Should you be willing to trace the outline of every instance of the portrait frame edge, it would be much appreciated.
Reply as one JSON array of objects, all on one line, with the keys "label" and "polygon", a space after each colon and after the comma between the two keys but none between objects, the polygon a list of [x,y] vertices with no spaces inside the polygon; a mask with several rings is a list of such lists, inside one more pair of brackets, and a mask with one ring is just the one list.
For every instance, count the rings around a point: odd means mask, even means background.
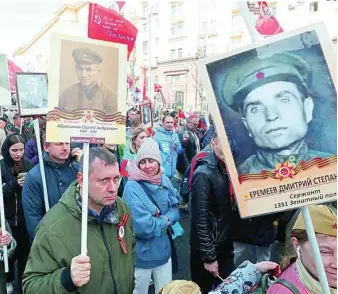
[{"label": "portrait frame edge", "polygon": [[93,39],[82,36],[73,36],[65,34],[56,33],[52,33],[50,39],[50,62],[48,68],[48,75],[49,79],[48,88],[48,112],[58,106],[59,102],[60,87],[61,51],[61,47],[62,41],[67,41],[100,46],[105,47],[114,48],[118,49],[118,60],[117,83],[118,88],[117,91],[117,111],[122,113],[126,113],[126,106],[125,99],[127,91],[126,86],[125,88],[121,77],[127,76],[127,66],[121,66],[124,62],[127,64],[127,45],[105,41]]},{"label": "portrait frame edge", "polygon": [[153,126],[153,114],[152,105],[151,101],[148,102],[144,102],[146,103],[139,104],[140,117],[140,121],[142,125],[143,123],[143,110],[144,106],[149,106],[150,111],[151,111],[150,117],[150,121],[147,125],[141,126],[147,129],[150,128],[154,127]]},{"label": "portrait frame edge", "polygon": [[[19,89],[19,85],[18,81],[17,76],[32,76],[34,75],[45,76],[46,80],[47,94],[47,105],[48,103],[48,75],[47,73],[37,72],[18,72],[16,73],[15,74],[15,82],[16,88],[17,102],[18,112],[20,115],[20,117],[40,116],[44,116],[47,115],[48,110],[47,109],[48,107],[43,110],[45,111],[40,111],[27,113],[23,113],[22,110],[20,99]],[[42,109],[44,108],[40,108],[38,109]]]},{"label": "portrait frame edge", "polygon": [[[227,170],[229,171],[229,176],[233,185],[241,217],[246,218],[271,213],[273,211],[266,211],[259,213],[251,213],[250,211],[249,205],[245,203],[243,196],[248,192],[248,188],[244,188],[242,184],[239,181],[239,176],[230,146],[229,140],[224,127],[225,123],[222,119],[220,109],[217,103],[217,99],[214,92],[211,80],[208,73],[207,67],[209,64],[229,58],[238,54],[246,52],[257,48],[266,45],[296,36],[308,31],[313,30],[316,32],[323,52],[323,56],[326,60],[329,71],[332,77],[333,84],[337,89],[337,64],[334,57],[334,51],[332,43],[328,44],[328,40],[331,40],[323,22],[306,26],[296,30],[273,36],[267,38],[223,53],[204,58],[198,61],[198,67],[203,85],[206,91],[210,111],[213,115],[215,126],[222,143],[222,147],[226,161]],[[283,211],[287,209],[280,208],[280,209],[272,210],[275,212]],[[288,208],[291,209],[301,207],[301,205]]]},{"label": "portrait frame edge", "polygon": [[[66,34],[52,33],[50,37],[50,62],[48,68],[48,103],[47,128],[46,137],[51,142],[70,142],[75,140],[80,143],[89,142],[105,142],[105,144],[125,144],[126,128],[125,122],[126,102],[126,93],[127,89],[125,85],[127,78],[127,45],[105,41],[93,39],[83,36],[74,36]],[[114,49],[116,52],[117,64],[112,65],[111,69],[116,67],[117,105],[116,103],[117,111],[112,114],[108,114],[103,111],[88,108],[74,109],[71,113],[63,112],[58,109],[60,97],[60,78],[62,73],[61,67],[62,41],[78,43],[82,48],[93,46],[97,46],[105,50]],[[87,127],[85,132],[81,132],[79,128],[73,128],[72,125],[76,124],[78,125],[84,123],[96,129],[95,132],[89,132]],[[100,116],[105,118],[101,122],[99,118],[92,121],[87,121],[87,117],[91,120],[96,115]],[[64,128],[65,132],[58,132],[59,127]],[[74,113],[81,111],[81,117]],[[62,120],[60,127],[57,122]],[[111,132],[108,128],[113,129]],[[48,119],[50,114],[50,122]]]}]

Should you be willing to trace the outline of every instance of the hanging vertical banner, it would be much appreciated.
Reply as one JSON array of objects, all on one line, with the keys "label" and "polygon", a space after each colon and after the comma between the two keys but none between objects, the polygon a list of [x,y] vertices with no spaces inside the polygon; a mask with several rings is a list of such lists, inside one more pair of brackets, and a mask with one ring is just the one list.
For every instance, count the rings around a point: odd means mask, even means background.
[{"label": "hanging vertical banner", "polygon": [[123,44],[128,45],[128,51],[127,58],[128,60],[131,52],[132,52],[135,42],[138,31],[136,27],[122,16],[112,9],[106,8],[96,4],[90,3],[89,7],[88,26],[88,37],[94,39],[101,40]]},{"label": "hanging vertical banner", "polygon": [[148,99],[147,94],[147,68],[145,67],[141,67],[143,77],[143,81],[142,100],[145,101]]},{"label": "hanging vertical banner", "polygon": [[3,106],[11,106],[11,98],[10,91],[9,78],[8,67],[7,58],[5,54],[0,54],[0,105]]},{"label": "hanging vertical banner", "polygon": [[249,1],[247,4],[250,11],[255,15],[259,15],[257,21],[256,19],[255,27],[257,31],[261,34],[265,36],[269,36],[278,34],[283,32],[283,30],[275,17],[274,17],[269,9],[268,5],[266,1],[262,1],[254,2]]},{"label": "hanging vertical banner", "polygon": [[16,85],[15,78],[15,74],[18,73],[22,72],[21,68],[20,68],[13,62],[9,60],[8,61],[8,68],[9,78],[10,88],[10,92],[16,92]]}]

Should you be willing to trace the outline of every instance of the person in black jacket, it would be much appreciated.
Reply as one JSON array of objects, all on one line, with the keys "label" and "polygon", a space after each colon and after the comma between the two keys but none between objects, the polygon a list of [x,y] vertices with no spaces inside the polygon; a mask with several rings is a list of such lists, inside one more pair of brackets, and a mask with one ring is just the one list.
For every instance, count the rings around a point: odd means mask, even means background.
[{"label": "person in black jacket", "polygon": [[3,160],[1,160],[1,172],[3,187],[4,206],[5,210],[5,216],[8,221],[14,238],[17,242],[17,247],[13,255],[13,258],[9,260],[9,273],[5,276],[8,283],[13,282],[15,270],[13,261],[18,260],[19,276],[19,282],[21,286],[22,277],[30,250],[30,242],[26,228],[22,204],[22,187],[26,178],[23,173],[27,173],[34,165],[29,161],[24,159],[24,145],[25,141],[23,137],[15,134],[11,134],[6,139],[2,146],[2,150]]},{"label": "person in black jacket", "polygon": [[178,157],[178,163],[177,168],[179,172],[184,174],[185,171],[191,162],[194,156],[201,150],[198,136],[196,130],[199,124],[199,118],[195,115],[191,115],[187,120],[187,125],[178,133],[181,145],[184,149],[184,153]]},{"label": "person in black jacket", "polygon": [[198,284],[204,294],[212,290],[213,285],[217,285],[222,282],[217,276],[225,278],[234,270],[232,237],[230,233],[231,211],[231,203],[229,179],[225,166],[221,143],[215,131],[211,144],[212,151],[205,157],[198,161],[193,177],[191,197],[191,233],[190,237],[191,255],[190,264],[192,281]]}]

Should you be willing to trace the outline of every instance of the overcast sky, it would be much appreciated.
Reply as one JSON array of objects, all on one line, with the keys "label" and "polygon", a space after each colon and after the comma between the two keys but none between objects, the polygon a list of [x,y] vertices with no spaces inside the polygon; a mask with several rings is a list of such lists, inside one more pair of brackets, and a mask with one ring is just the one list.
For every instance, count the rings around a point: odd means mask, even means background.
[{"label": "overcast sky", "polygon": [[28,42],[37,34],[51,21],[55,12],[66,2],[46,1],[42,2],[36,1],[13,1],[5,0],[7,1],[0,0],[0,53],[6,53],[10,57],[15,50]]}]

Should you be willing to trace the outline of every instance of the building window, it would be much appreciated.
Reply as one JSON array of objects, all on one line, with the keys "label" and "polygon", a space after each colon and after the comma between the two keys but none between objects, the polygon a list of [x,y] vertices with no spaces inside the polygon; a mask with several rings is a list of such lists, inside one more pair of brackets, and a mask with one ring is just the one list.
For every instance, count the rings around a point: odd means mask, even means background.
[{"label": "building window", "polygon": [[157,64],[158,62],[158,57],[155,57],[155,60]]},{"label": "building window", "polygon": [[171,59],[176,59],[176,51],[177,50],[173,49],[171,51]]},{"label": "building window", "polygon": [[171,18],[174,19],[180,16],[182,9],[182,4],[178,3],[174,4],[172,4],[171,7]]},{"label": "building window", "polygon": [[208,33],[208,23],[209,22],[206,21],[202,22],[201,27],[201,34],[204,35]]},{"label": "building window", "polygon": [[148,41],[144,41],[143,44],[143,54],[145,55],[149,54],[147,53],[148,51]]},{"label": "building window", "polygon": [[152,11],[153,14],[157,14],[159,9],[159,7],[158,3],[156,3],[153,8]]},{"label": "building window", "polygon": [[158,75],[154,76],[154,84],[158,84],[158,76],[156,76]]},{"label": "building window", "polygon": [[177,12],[176,8],[177,8],[176,4],[172,4],[171,7],[171,17],[174,18],[175,17]]},{"label": "building window", "polygon": [[157,17],[156,22],[156,27],[159,27],[160,23],[159,25],[159,19]]},{"label": "building window", "polygon": [[210,33],[212,34],[216,34],[217,32],[217,21],[215,20],[211,20],[210,23],[211,30]]},{"label": "building window", "polygon": [[181,24],[174,26],[171,27],[171,37],[180,37],[183,33],[183,25]]},{"label": "building window", "polygon": [[174,82],[180,82],[181,78],[181,75],[177,75],[173,76],[174,78]]},{"label": "building window", "polygon": [[232,32],[234,33],[238,33],[243,32],[244,27],[245,25],[243,17],[241,15],[237,15],[232,17]]},{"label": "building window", "polygon": [[148,32],[148,24],[143,24],[143,32],[146,33]]},{"label": "building window", "polygon": [[156,38],[155,40],[156,48],[158,48],[159,44],[159,38]]},{"label": "building window", "polygon": [[182,50],[183,52],[182,48],[179,48],[178,51],[178,59],[181,59],[182,57],[182,52],[183,54]]},{"label": "building window", "polygon": [[147,17],[148,15],[148,5],[146,5],[142,7],[142,17]]},{"label": "building window", "polygon": [[318,10],[318,1],[310,3],[310,12],[317,12]]}]

